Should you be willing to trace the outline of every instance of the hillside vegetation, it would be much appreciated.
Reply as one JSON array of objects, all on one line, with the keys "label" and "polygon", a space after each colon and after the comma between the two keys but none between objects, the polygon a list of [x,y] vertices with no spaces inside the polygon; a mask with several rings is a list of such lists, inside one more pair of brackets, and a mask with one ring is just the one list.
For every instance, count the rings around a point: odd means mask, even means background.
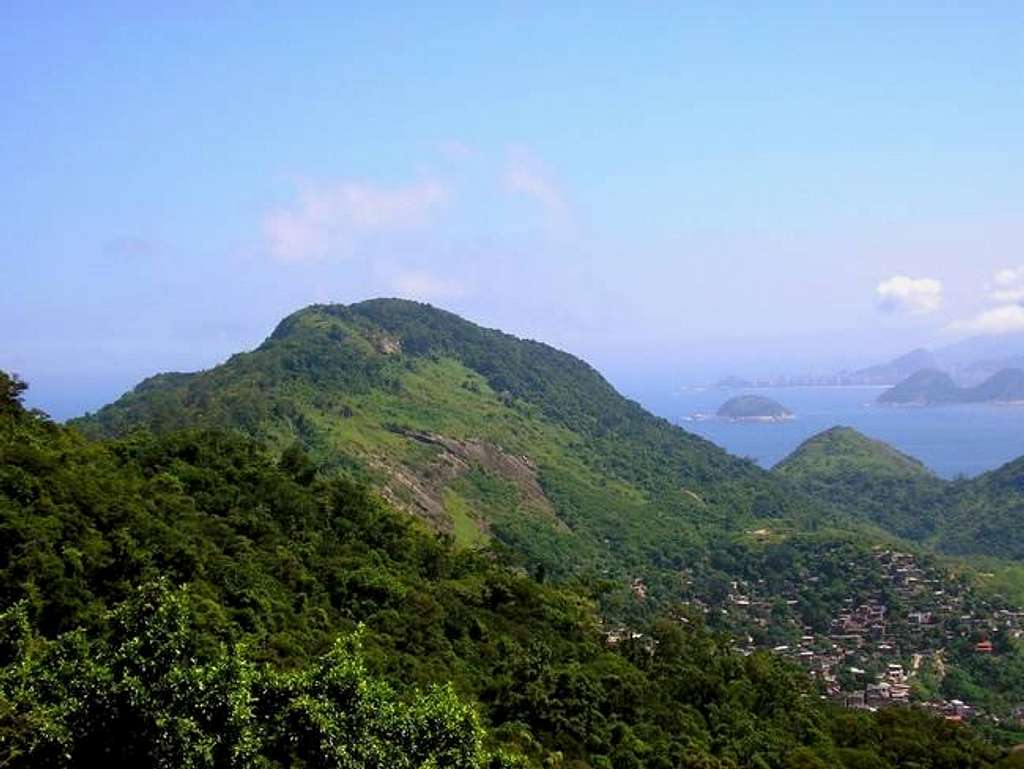
[{"label": "hillside vegetation", "polygon": [[468,546],[493,538],[511,546],[552,576],[597,575],[625,584],[638,576],[646,579],[653,596],[676,592],[679,568],[701,558],[708,540],[744,531],[757,521],[817,522],[823,515],[781,480],[652,415],[617,393],[590,365],[548,346],[483,328],[430,306],[399,300],[376,300],[350,306],[313,306],[286,318],[260,347],[203,373],[157,375],[100,412],[75,421],[76,427],[95,437],[122,436],[141,426],[159,433],[196,425],[239,430],[280,450],[298,441],[327,472],[342,471],[375,485],[397,506],[412,511]]},{"label": "hillside vegetation", "polygon": [[836,427],[808,439],[775,468],[775,472],[789,480],[802,491],[855,519],[866,519],[886,530],[910,539],[923,540],[931,536],[937,524],[938,513],[948,485],[933,474],[920,462],[879,441],[872,440],[850,428]]},{"label": "hillside vegetation", "polygon": [[305,452],[293,446],[279,454],[243,437],[205,429],[93,443],[20,407],[20,383],[0,374],[0,594],[7,609],[0,614],[0,762],[11,767],[110,765],[185,767],[548,767],[800,767],[991,766],[1001,754],[966,728],[910,710],[871,714],[836,710],[809,696],[804,674],[761,652],[744,658],[691,614],[657,620],[641,639],[608,646],[599,633],[589,586],[545,586],[505,565],[507,555],[462,550],[348,480],[322,478]]},{"label": "hillside vegetation", "polygon": [[872,440],[849,428],[837,427],[810,438],[773,470],[805,494],[841,513],[849,521],[866,520],[889,532],[949,554],[994,556],[1017,561],[1024,559],[1024,529],[1019,525],[1024,518],[1024,458],[977,477],[950,482],[937,478],[923,464],[881,442]]},{"label": "hillside vegetation", "polygon": [[940,545],[950,553],[967,554],[979,552],[1016,560],[1024,560],[1024,535],[1021,524],[1024,520],[1024,457],[993,471],[956,485],[945,518]]}]

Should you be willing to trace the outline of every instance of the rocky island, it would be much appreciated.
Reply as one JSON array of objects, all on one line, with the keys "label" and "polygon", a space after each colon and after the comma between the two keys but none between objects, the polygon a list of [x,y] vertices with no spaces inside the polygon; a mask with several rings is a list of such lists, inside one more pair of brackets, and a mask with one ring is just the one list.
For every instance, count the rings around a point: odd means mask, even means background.
[{"label": "rocky island", "polygon": [[726,419],[734,421],[758,421],[773,422],[793,419],[793,413],[783,405],[772,399],[756,395],[742,395],[731,398],[718,409],[716,416],[721,419]]}]

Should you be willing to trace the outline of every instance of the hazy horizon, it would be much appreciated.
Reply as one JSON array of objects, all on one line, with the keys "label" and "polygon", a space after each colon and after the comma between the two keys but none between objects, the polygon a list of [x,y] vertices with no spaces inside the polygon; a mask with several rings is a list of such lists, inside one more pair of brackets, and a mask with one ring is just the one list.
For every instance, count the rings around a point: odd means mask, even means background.
[{"label": "hazy horizon", "polygon": [[724,9],[712,3],[637,11],[516,5],[492,9],[456,4],[422,9],[320,6],[247,12],[239,6],[184,4],[157,10],[113,2],[51,14],[33,4],[6,4],[0,83],[8,97],[0,108],[0,168],[10,182],[0,196],[7,222],[0,236],[0,320],[6,329],[0,364],[31,382],[30,402],[62,418],[97,408],[156,371],[204,369],[259,343],[282,317],[308,304],[400,296],[427,301],[490,327],[549,343],[590,361],[628,394],[742,374],[824,373],[878,363],[917,347],[1024,330],[1024,178],[1024,6],[995,2],[959,8],[920,3],[827,9],[791,2],[757,10]]}]

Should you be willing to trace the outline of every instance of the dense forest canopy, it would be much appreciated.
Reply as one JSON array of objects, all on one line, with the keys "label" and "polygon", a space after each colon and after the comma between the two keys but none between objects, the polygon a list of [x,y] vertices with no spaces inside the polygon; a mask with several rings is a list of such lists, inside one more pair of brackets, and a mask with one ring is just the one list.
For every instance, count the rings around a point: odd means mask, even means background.
[{"label": "dense forest canopy", "polygon": [[637,638],[609,647],[600,631],[593,584],[542,584],[518,569],[515,555],[494,544],[482,550],[458,547],[348,479],[324,476],[300,447],[276,452],[239,435],[204,429],[93,442],[20,406],[21,383],[3,375],[0,421],[0,594],[6,607],[0,623],[0,759],[8,766],[79,766],[99,761],[159,766],[547,766],[581,767],[881,766],[989,766],[1003,754],[967,728],[910,710],[870,714],[839,710],[818,701],[803,674],[770,654],[739,655],[726,636],[706,630],[700,616],[678,609],[649,624]]},{"label": "dense forest canopy", "polygon": [[850,522],[867,520],[887,531],[949,554],[998,556],[1016,561],[1024,559],[1024,530],[1017,524],[1024,515],[1024,460],[1017,460],[979,477],[948,482],[939,478],[917,461],[882,443],[870,439],[849,428],[836,427],[808,440],[775,468],[774,472],[792,483],[795,488],[841,514]]},{"label": "dense forest canopy", "polygon": [[[777,477],[651,414],[618,393],[589,364],[546,345],[486,329],[428,305],[402,300],[373,300],[349,306],[317,304],[286,317],[263,344],[203,373],[157,375],[97,413],[73,422],[94,438],[124,436],[139,426],[160,433],[197,425],[240,431],[281,451],[297,442],[326,470],[343,472],[374,485],[394,503],[464,541],[494,539],[514,548],[553,577],[608,577],[622,585],[642,576],[652,596],[665,598],[675,593],[680,569],[704,557],[709,540],[758,528],[768,521],[774,526],[817,526],[827,520],[825,511]],[[630,606],[625,588],[620,597]]]}]

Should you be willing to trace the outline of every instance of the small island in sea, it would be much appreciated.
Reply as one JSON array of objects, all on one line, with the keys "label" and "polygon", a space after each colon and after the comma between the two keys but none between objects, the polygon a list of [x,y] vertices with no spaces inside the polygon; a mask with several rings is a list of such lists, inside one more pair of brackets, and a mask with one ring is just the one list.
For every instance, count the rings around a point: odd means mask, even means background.
[{"label": "small island in sea", "polygon": [[729,399],[718,409],[716,416],[721,419],[736,421],[750,421],[775,422],[793,419],[794,415],[789,409],[773,399],[757,395],[741,395]]}]

